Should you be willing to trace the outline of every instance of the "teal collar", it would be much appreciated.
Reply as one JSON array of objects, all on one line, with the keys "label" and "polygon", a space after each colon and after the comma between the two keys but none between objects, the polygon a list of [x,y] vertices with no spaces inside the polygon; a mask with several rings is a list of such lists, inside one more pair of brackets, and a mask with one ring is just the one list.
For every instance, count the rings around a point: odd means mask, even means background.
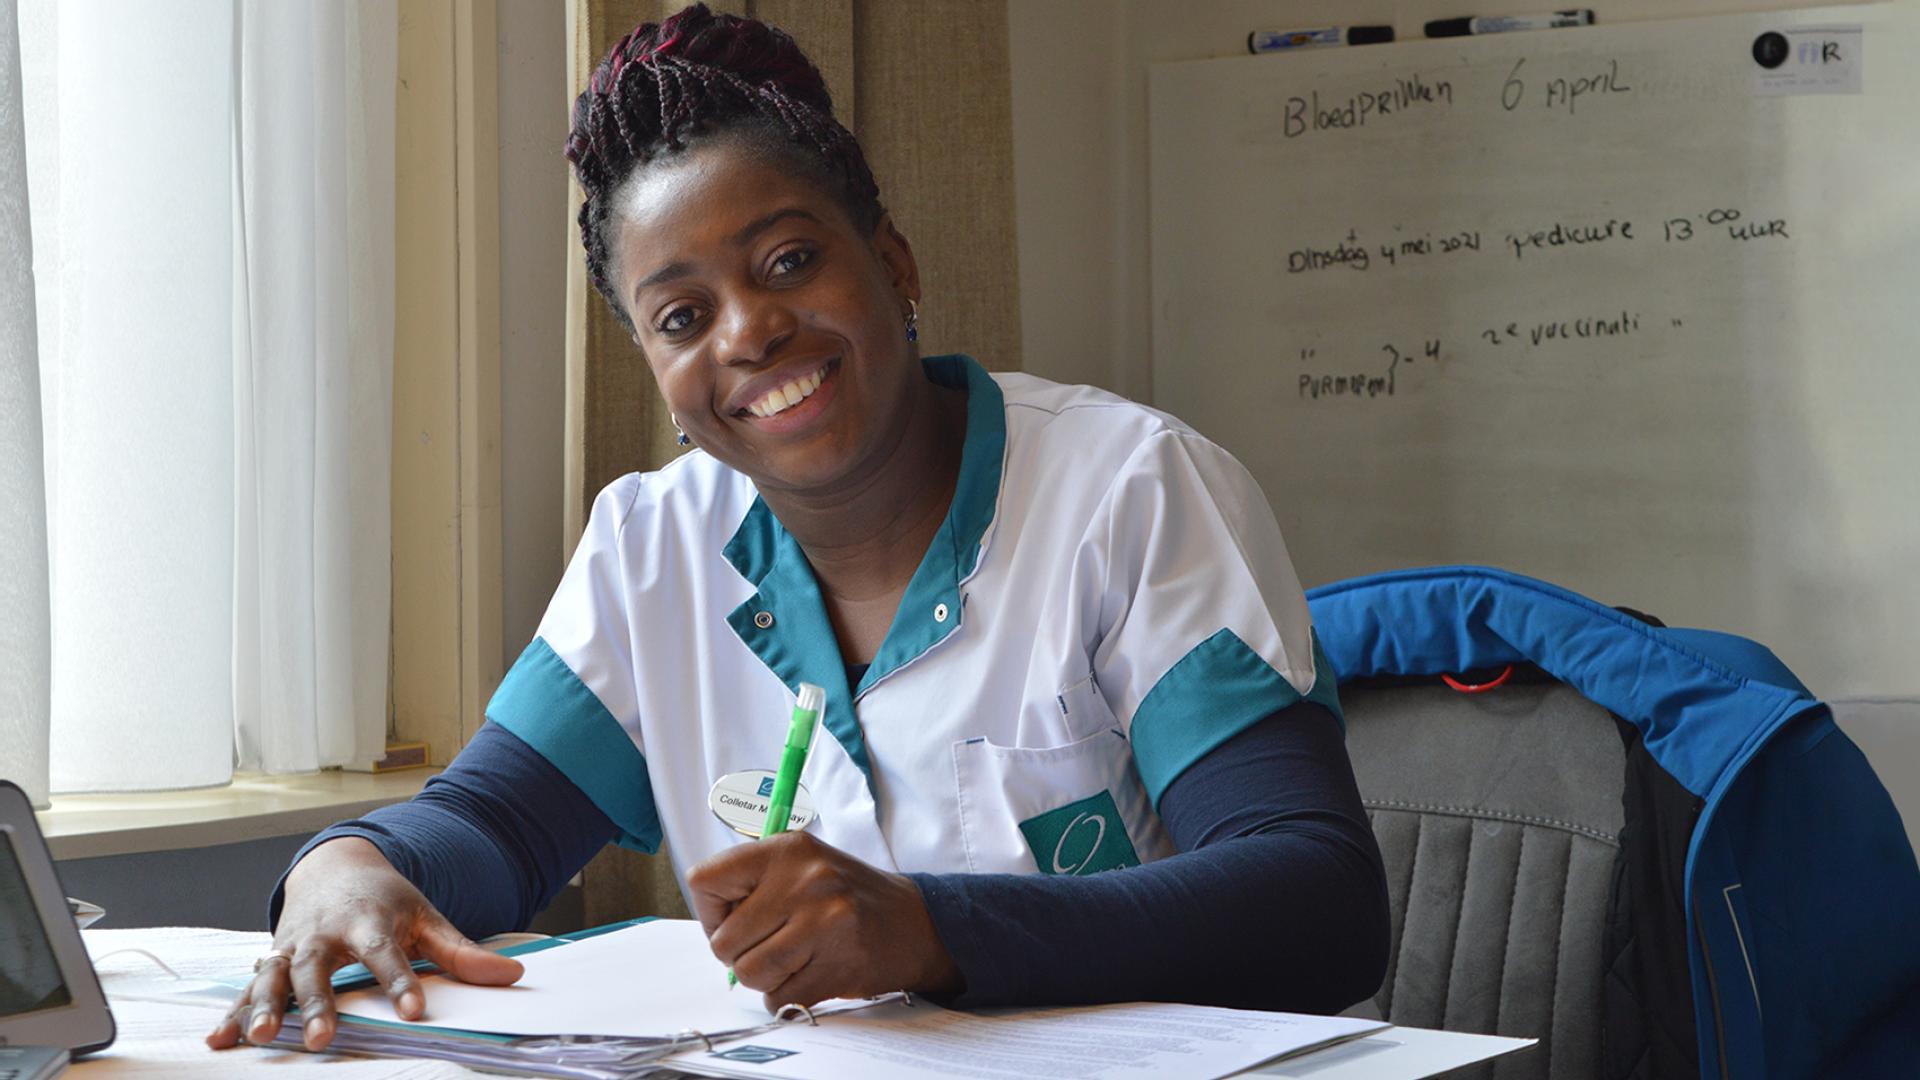
[{"label": "teal collar", "polygon": [[960,587],[978,565],[982,540],[993,519],[1000,486],[1006,435],[1004,398],[995,380],[973,359],[959,354],[923,359],[922,364],[930,382],[968,391],[967,426],[958,481],[948,513],[909,583],[883,644],[857,687],[848,687],[845,666],[816,580],[802,550],[762,500],[757,497],[722,554],[758,592],[728,614],[728,622],[748,648],[794,692],[805,681],[827,689],[827,705],[822,721],[872,783],[872,770],[853,705],[854,699],[926,652],[959,628],[964,605]]}]

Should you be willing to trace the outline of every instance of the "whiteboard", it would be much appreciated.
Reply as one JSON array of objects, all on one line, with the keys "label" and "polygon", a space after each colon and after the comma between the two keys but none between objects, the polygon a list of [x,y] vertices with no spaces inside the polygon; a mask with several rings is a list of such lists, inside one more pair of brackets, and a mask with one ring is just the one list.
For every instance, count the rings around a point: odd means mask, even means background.
[{"label": "whiteboard", "polygon": [[[1643,23],[1155,65],[1150,78],[1154,402],[1233,451],[1262,483],[1308,585],[1389,569],[1458,562],[1499,565],[1682,624],[1735,632],[1766,643],[1820,695],[1920,694],[1920,141],[1920,4]],[[1799,27],[1831,28],[1864,75],[1864,93],[1766,94],[1754,48],[1760,33]]]}]

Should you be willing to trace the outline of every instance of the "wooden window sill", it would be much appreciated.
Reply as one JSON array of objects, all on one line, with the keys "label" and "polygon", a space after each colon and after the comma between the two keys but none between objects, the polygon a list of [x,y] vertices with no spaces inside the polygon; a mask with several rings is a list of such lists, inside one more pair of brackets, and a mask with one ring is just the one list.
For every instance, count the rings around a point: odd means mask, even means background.
[{"label": "wooden window sill", "polygon": [[193,848],[317,832],[329,824],[411,798],[438,769],[421,768],[381,774],[334,770],[292,775],[238,773],[226,787],[176,791],[53,796],[50,808],[36,814],[54,859],[65,860]]}]

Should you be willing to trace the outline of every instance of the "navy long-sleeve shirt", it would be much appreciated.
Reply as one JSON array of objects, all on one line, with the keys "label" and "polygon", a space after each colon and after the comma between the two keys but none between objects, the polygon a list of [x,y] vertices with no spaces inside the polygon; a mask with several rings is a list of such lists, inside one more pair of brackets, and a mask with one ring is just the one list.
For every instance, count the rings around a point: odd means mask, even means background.
[{"label": "navy long-sleeve shirt", "polygon": [[[1339,722],[1320,705],[1302,701],[1255,724],[1193,764],[1164,790],[1159,811],[1179,854],[1137,867],[1085,877],[1008,874],[910,874],[967,986],[956,1005],[1083,1003],[1134,1000],[1167,1000],[1294,1011],[1335,1012],[1374,993],[1384,972],[1389,929],[1382,861],[1354,784]],[[508,730],[488,722],[443,773],[429,780],[417,798],[329,828],[308,843],[294,861],[320,843],[347,835],[365,837],[461,931],[475,938],[523,927],[618,830],[564,774]],[[283,887],[275,887],[269,916],[277,925]]]}]

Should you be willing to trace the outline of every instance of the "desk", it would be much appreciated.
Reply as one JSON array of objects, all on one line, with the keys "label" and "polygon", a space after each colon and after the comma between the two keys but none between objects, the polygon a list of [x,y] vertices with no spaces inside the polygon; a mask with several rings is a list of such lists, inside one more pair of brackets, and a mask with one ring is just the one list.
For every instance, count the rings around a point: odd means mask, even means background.
[{"label": "desk", "polygon": [[[115,1043],[106,1051],[76,1064],[67,1074],[77,1080],[130,1077],[142,1080],[204,1080],[232,1075],[262,1075],[291,1080],[465,1080],[488,1075],[448,1063],[317,1055],[246,1046],[215,1053],[202,1042],[226,1008],[160,998],[247,971],[270,947],[270,934],[197,928],[83,931],[119,1029]],[[1263,1068],[1247,1075],[1317,1080],[1406,1080],[1435,1075],[1482,1057],[1477,1036],[1396,1027],[1348,1044]],[[174,970],[168,975],[154,957]]]}]

